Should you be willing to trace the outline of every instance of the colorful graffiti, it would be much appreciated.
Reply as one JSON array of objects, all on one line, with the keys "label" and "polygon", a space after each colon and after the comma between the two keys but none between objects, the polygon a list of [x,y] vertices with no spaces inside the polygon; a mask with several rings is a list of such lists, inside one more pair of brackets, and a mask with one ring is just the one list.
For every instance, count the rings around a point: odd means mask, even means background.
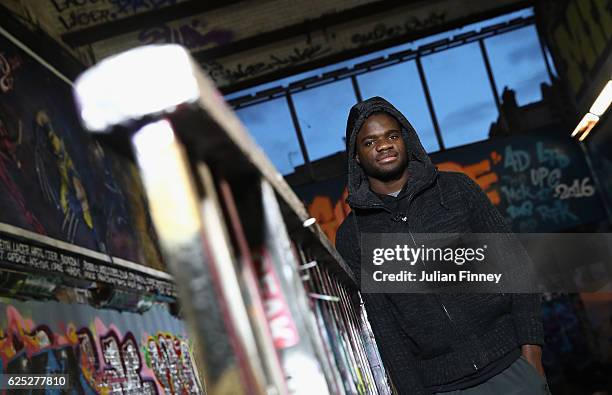
[{"label": "colorful graffiti", "polygon": [[592,80],[591,76],[597,73],[603,64],[603,60],[610,56],[610,47],[609,43],[612,36],[612,17],[609,4],[606,0],[567,1],[562,2],[547,0],[541,0],[536,3],[538,14],[541,20],[540,24],[553,54],[558,68],[568,82],[572,91],[579,99],[583,96],[586,86]]},{"label": "colorful graffiti", "polygon": [[233,40],[234,35],[231,30],[223,29],[206,30],[207,23],[194,18],[190,22],[176,26],[165,24],[143,30],[138,34],[138,39],[140,43],[144,45],[151,44],[168,44],[173,43],[182,45],[189,49],[199,49],[212,44],[216,46],[227,44]]},{"label": "colorful graffiti", "polygon": [[192,359],[191,348],[186,338],[165,332],[160,332],[154,335],[142,334],[141,346],[132,332],[127,331],[122,335],[120,330],[113,324],[106,326],[98,316],[87,326],[78,327],[73,322],[65,323],[55,323],[57,330],[53,331],[48,324],[37,324],[31,319],[24,318],[16,307],[9,305],[6,308],[6,326],[0,330],[0,371],[4,373],[19,374],[69,374],[70,394],[202,394],[201,388]]},{"label": "colorful graffiti", "polygon": [[[153,223],[148,211],[148,205],[143,187],[139,177],[137,167],[131,163],[125,163],[122,165],[116,160],[114,164],[116,170],[114,174],[119,174],[121,179],[121,185],[126,185],[129,181],[133,187],[128,189],[123,189],[127,202],[128,211],[131,215],[131,225],[135,231],[135,240],[139,241],[140,249],[129,249],[132,251],[139,251],[141,254],[136,260],[140,262],[147,262],[147,265],[160,270],[165,270],[160,251],[157,236],[154,230]],[[116,243],[116,236],[111,239]],[[122,166],[120,173],[118,166]]]},{"label": "colorful graffiti", "polygon": [[[198,381],[195,372],[188,344],[185,340],[167,333],[158,333],[157,335],[149,337],[142,352],[145,357],[147,367],[153,370],[156,378],[164,390],[166,394],[200,394]],[[176,361],[180,361],[177,365]]]},{"label": "colorful graffiti", "polygon": [[492,166],[492,162],[497,165],[503,157],[493,150],[490,154],[490,159],[488,158],[476,163],[464,165],[451,161],[442,162],[437,164],[438,169],[444,171],[453,171],[465,173],[471,178],[486,192],[488,197],[494,205],[498,205],[501,200],[499,192],[496,185],[499,180],[499,178],[497,174],[491,170]]},{"label": "colorful graffiti", "polygon": [[3,93],[12,90],[14,82],[13,74],[16,69],[20,66],[22,61],[20,55],[15,55],[8,59],[7,58],[4,53],[0,52],[0,89]]},{"label": "colorful graffiti", "polygon": [[[72,244],[159,269],[164,269],[153,232],[147,206],[134,165],[111,150],[94,141],[81,129],[73,103],[71,87],[4,38],[0,38],[0,223],[14,226]],[[72,9],[72,2],[61,6]]]},{"label": "colorful graffiti", "polygon": [[317,219],[317,222],[321,227],[326,236],[335,244],[335,236],[338,228],[345,218],[350,212],[350,208],[346,202],[346,198],[348,197],[348,190],[345,188],[340,197],[337,201],[333,202],[329,196],[321,195],[315,196],[307,208],[311,216]]},{"label": "colorful graffiti", "polygon": [[17,213],[32,229],[41,234],[46,234],[44,227],[39,221],[36,216],[27,206],[26,200],[16,181],[19,176],[23,176],[22,163],[20,157],[20,149],[23,139],[23,124],[10,109],[0,104],[0,180],[2,189],[6,190],[9,201],[13,208],[17,208]]},{"label": "colorful graffiti", "polygon": [[[36,115],[35,121],[37,127],[35,131],[35,151],[36,169],[39,176],[40,187],[44,192],[43,196],[60,210],[63,216],[62,227],[68,241],[73,242],[81,220],[89,229],[93,229],[93,222],[86,193],[71,155],[68,151],[64,139],[55,131],[51,121],[44,110],[39,110]],[[50,155],[51,167],[44,159],[45,155]],[[49,176],[49,171],[53,172],[55,176]]]}]

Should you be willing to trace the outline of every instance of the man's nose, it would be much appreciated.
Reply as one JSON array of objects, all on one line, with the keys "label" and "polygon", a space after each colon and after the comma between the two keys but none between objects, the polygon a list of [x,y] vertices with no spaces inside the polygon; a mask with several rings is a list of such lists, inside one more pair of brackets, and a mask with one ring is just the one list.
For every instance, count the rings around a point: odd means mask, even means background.
[{"label": "man's nose", "polygon": [[381,139],[376,145],[376,149],[377,151],[381,151],[392,148],[392,144],[388,141],[385,139]]}]

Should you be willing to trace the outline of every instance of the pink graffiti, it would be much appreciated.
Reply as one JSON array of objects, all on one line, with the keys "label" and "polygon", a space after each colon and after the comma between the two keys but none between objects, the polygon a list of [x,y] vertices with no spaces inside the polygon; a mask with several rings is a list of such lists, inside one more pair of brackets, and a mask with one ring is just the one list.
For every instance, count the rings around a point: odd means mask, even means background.
[{"label": "pink graffiti", "polygon": [[185,340],[167,333],[159,333],[155,336],[150,336],[146,341],[146,358],[158,381],[162,386],[166,394],[200,394],[199,385],[195,375],[188,344]]},{"label": "pink graffiti", "polygon": [[201,394],[202,390],[196,376],[188,344],[185,339],[166,333],[153,337],[143,334],[143,346],[139,347],[137,340],[130,331],[121,336],[121,332],[113,323],[107,326],[97,317],[90,327],[77,328],[74,323],[57,323],[58,331],[54,332],[46,325],[37,325],[33,320],[24,318],[14,306],[8,306],[6,310],[7,322],[6,328],[0,330],[0,361],[2,368],[1,373],[69,373],[72,387],[78,393],[158,395],[156,394]]},{"label": "pink graffiti", "polygon": [[10,58],[10,59],[5,56],[4,53],[0,53],[0,92],[6,93],[12,90],[14,85],[14,73],[16,69],[20,66],[22,62],[20,57],[16,55]]},{"label": "pink graffiti", "polygon": [[[14,180],[11,169],[21,170],[22,165],[18,157],[18,150],[22,140],[23,126],[21,120],[16,117],[10,110],[2,106],[0,109],[0,183],[4,186],[5,190],[12,199],[19,211],[23,216],[26,222],[39,234],[46,234],[45,230],[43,226],[32,212],[28,210],[25,199],[18,185]],[[14,126],[10,125],[10,119],[14,119]]]}]

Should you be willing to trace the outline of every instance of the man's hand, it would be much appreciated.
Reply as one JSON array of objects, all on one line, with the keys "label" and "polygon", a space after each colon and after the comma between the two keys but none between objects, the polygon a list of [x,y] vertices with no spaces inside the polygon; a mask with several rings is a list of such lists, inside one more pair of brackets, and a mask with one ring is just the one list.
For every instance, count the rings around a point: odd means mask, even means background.
[{"label": "man's hand", "polygon": [[522,345],[521,348],[522,355],[544,378],[545,375],[542,363],[542,350],[541,346],[537,345],[530,345]]}]

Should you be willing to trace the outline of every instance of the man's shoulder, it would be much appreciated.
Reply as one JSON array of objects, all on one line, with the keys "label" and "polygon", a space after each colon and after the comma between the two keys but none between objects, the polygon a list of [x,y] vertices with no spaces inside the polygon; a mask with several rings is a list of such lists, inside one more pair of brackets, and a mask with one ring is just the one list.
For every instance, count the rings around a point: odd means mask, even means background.
[{"label": "man's shoulder", "polygon": [[449,182],[455,181],[456,182],[461,181],[465,181],[466,179],[471,180],[469,176],[465,173],[457,171],[438,170],[438,172],[440,179]]},{"label": "man's shoulder", "polygon": [[353,211],[351,211],[344,219],[343,221],[338,228],[337,232],[336,233],[338,239],[339,235],[341,237],[346,237],[355,232],[355,222],[354,215],[355,215]]},{"label": "man's shoulder", "polygon": [[358,229],[355,218],[355,215],[353,211],[351,211],[340,225],[336,231],[335,244],[336,248],[340,250],[346,248],[351,248],[359,241]]},{"label": "man's shoulder", "polygon": [[442,171],[438,170],[438,175],[441,187],[452,187],[460,189],[471,189],[475,185],[476,185],[475,181],[466,174],[462,172],[454,171]]}]

